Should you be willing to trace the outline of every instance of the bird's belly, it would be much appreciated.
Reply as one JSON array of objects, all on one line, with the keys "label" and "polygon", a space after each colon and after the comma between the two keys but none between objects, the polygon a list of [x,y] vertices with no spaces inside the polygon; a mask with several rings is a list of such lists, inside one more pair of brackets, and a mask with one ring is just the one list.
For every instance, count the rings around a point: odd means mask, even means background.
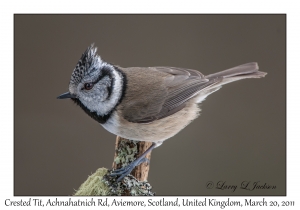
[{"label": "bird's belly", "polygon": [[153,142],[162,141],[172,137],[180,131],[198,116],[200,110],[194,100],[187,103],[185,108],[165,118],[148,123],[134,123],[130,122],[119,116],[122,116],[120,110],[114,112],[110,118],[103,126],[107,130],[112,133],[119,136],[132,140]]}]

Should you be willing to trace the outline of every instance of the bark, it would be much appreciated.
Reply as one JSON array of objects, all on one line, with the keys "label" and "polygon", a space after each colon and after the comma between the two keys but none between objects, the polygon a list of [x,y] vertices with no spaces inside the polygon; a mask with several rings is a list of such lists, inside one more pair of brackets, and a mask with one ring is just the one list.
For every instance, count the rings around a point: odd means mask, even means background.
[{"label": "bark", "polygon": [[[133,141],[117,136],[115,149],[115,153],[114,160],[118,159],[118,157],[123,156],[130,156],[135,158],[129,158],[124,161],[114,161],[113,164],[113,169],[118,169],[123,167],[123,166],[128,164],[145,152],[152,144],[151,142]],[[145,181],[147,180],[150,166],[149,163],[145,162],[135,168],[131,173],[137,180],[141,181]],[[151,155],[151,151],[150,153],[146,155],[146,157],[150,162]]]}]

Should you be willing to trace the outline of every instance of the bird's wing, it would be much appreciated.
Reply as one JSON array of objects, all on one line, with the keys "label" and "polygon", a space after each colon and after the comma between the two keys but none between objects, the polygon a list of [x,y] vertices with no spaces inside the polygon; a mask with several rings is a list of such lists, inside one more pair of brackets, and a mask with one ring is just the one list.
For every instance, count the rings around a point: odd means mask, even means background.
[{"label": "bird's wing", "polygon": [[219,72],[205,76],[196,70],[168,67],[130,68],[131,73],[128,75],[134,75],[131,80],[131,86],[135,87],[134,91],[128,91],[127,98],[128,102],[124,111],[125,117],[129,122],[148,123],[164,118],[177,112],[184,108],[187,101],[197,95],[199,96],[196,103],[199,103],[205,99],[208,95],[220,89],[222,85],[235,81],[248,78],[259,78],[264,77],[267,73],[258,71],[258,66],[256,62],[252,62],[238,66]]},{"label": "bird's wing", "polygon": [[[144,96],[141,98],[148,98],[148,100],[142,102],[145,104],[143,106],[141,102],[138,102],[141,96],[137,96],[135,100],[131,100],[139,104],[138,106],[134,106],[135,104],[130,108],[124,109],[124,115],[127,120],[131,122],[140,123],[149,123],[159,119],[161,119],[173,114],[179,111],[185,107],[185,102],[192,98],[201,91],[206,89],[217,83],[218,83],[219,79],[211,79],[213,80],[206,79],[204,75],[199,72],[195,70],[178,68],[172,67],[151,67],[147,68],[140,68],[139,71],[146,71],[151,73],[147,76],[159,77],[157,76],[164,77],[156,85],[162,87],[156,87],[153,84],[149,85],[147,93],[143,93]],[[151,79],[149,78],[149,82]]]}]

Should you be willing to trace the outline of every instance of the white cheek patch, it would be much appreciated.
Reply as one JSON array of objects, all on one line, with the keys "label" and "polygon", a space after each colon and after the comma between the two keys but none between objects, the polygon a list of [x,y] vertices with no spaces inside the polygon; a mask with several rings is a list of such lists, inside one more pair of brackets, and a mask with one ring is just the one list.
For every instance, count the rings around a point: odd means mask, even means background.
[{"label": "white cheek patch", "polygon": [[[115,67],[108,65],[110,64],[103,64],[101,68],[104,68],[109,69],[111,76],[110,74],[110,79],[108,75],[106,78],[104,77],[98,87],[97,86],[93,88],[91,93],[95,95],[91,95],[83,93],[80,94],[80,100],[91,112],[95,112],[99,115],[102,116],[107,114],[111,112],[115,107],[118,103],[123,91],[123,79],[122,75],[118,71],[113,68]],[[111,81],[113,81],[111,92],[109,98],[108,96],[108,92],[106,89],[105,83],[109,83],[108,86],[109,86]]]}]

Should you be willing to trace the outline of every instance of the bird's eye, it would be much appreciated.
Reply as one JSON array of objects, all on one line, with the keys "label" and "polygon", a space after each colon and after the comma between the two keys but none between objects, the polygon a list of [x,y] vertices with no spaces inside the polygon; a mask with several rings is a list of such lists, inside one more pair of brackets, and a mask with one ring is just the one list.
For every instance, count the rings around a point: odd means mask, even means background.
[{"label": "bird's eye", "polygon": [[86,90],[91,90],[93,88],[94,84],[92,83],[86,83],[85,82],[84,87]]}]

